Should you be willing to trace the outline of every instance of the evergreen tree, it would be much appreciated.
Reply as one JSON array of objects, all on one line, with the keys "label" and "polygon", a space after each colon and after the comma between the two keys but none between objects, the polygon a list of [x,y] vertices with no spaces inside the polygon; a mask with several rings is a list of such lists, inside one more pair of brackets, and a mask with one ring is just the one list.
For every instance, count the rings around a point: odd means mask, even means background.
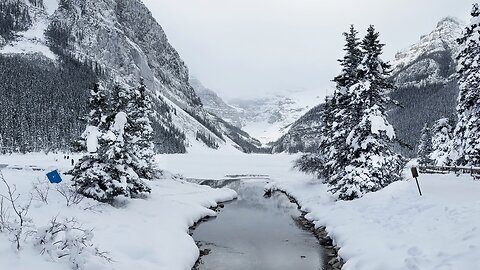
[{"label": "evergreen tree", "polygon": [[153,133],[150,118],[153,114],[151,97],[147,94],[147,89],[142,79],[140,86],[136,88],[132,88],[130,100],[126,108],[126,112],[128,116],[129,122],[126,129],[128,136],[128,143],[132,156],[132,164],[133,168],[140,178],[152,180],[158,171],[155,167],[154,152]]},{"label": "evergreen tree", "polygon": [[343,59],[338,60],[342,67],[342,73],[333,80],[336,84],[336,89],[333,96],[326,99],[321,119],[322,127],[320,131],[322,135],[317,152],[305,155],[296,161],[296,167],[302,171],[309,173],[313,173],[324,179],[325,183],[336,184],[338,172],[342,170],[347,158],[345,155],[346,139],[348,134],[352,127],[353,119],[349,106],[352,102],[354,95],[351,88],[356,82],[358,78],[358,67],[362,59],[362,52],[359,47],[360,43],[357,35],[358,33],[352,24],[348,32],[343,33],[346,41],[344,49],[345,53]]},{"label": "evergreen tree", "polygon": [[73,176],[73,180],[79,192],[87,197],[90,197],[99,201],[107,202],[111,201],[114,197],[121,195],[126,195],[123,189],[108,171],[108,160],[104,154],[106,147],[112,140],[107,136],[110,128],[113,113],[108,91],[97,83],[90,92],[91,96],[88,105],[90,112],[86,117],[87,123],[87,127],[76,145],[78,150],[88,151],[70,172]]},{"label": "evergreen tree", "polygon": [[347,164],[349,159],[348,152],[347,137],[352,129],[359,120],[353,106],[356,95],[356,85],[359,80],[361,62],[364,55],[360,47],[361,43],[357,35],[358,33],[352,24],[348,32],[344,32],[346,43],[344,49],[346,53],[343,59],[339,60],[342,66],[342,73],[333,80],[336,84],[336,90],[331,102],[330,122],[323,131],[326,135],[327,141],[329,147],[321,147],[329,152],[324,153],[326,165],[328,175],[325,175],[325,182],[333,186],[337,185],[343,176]]},{"label": "evergreen tree", "polygon": [[425,166],[432,165],[433,161],[430,157],[433,151],[432,138],[432,133],[427,123],[426,123],[423,128],[422,128],[420,141],[418,147],[418,162],[421,166]]},{"label": "evergreen tree", "polygon": [[358,77],[358,68],[362,60],[363,54],[360,48],[360,39],[357,37],[358,33],[352,24],[349,31],[343,33],[346,41],[344,48],[345,54],[344,58],[338,60],[342,67],[342,73],[333,80],[337,85],[336,89],[341,93],[339,94],[345,94],[350,86],[351,86],[357,81]]},{"label": "evergreen tree", "polygon": [[385,94],[393,90],[393,83],[389,80],[390,66],[380,59],[384,45],[380,43],[379,36],[374,27],[370,26],[365,37],[362,41],[361,47],[364,55],[359,72],[359,81],[351,87],[355,96],[349,106],[352,111],[354,121],[358,121],[351,130],[346,141],[348,148],[348,162],[332,190],[341,199],[349,200],[361,197],[366,193],[379,190],[393,182],[401,179],[401,171],[403,167],[403,159],[392,151],[395,134],[393,127],[389,124],[386,118],[386,105],[392,101]]},{"label": "evergreen tree", "polygon": [[[151,141],[152,130],[149,124],[148,114],[151,107],[144,91],[136,88],[124,88],[117,84],[115,87],[111,99],[108,92],[101,87],[97,86],[92,91],[89,106],[91,111],[87,117],[88,125],[83,137],[84,142],[79,144],[85,146],[89,153],[84,156],[71,172],[74,176],[73,180],[78,188],[79,192],[88,197],[105,202],[110,202],[116,197],[122,195],[128,197],[134,197],[140,194],[150,192],[150,188],[141,178],[152,179],[154,170],[149,171],[150,167],[146,165],[153,165],[153,160],[146,160],[146,153],[154,147]],[[143,119],[144,115],[148,120]],[[149,157],[153,158],[153,154]]]},{"label": "evergreen tree", "polygon": [[0,154],[5,154],[6,150],[5,152],[5,149],[2,136],[0,131]]},{"label": "evergreen tree", "polygon": [[459,67],[458,72],[460,93],[458,99],[457,111],[458,117],[458,122],[455,129],[452,154],[457,165],[480,166],[480,138],[478,135],[480,131],[480,92],[478,91],[480,84],[480,65],[479,61],[480,55],[480,9],[478,4],[474,4],[471,14],[472,18],[470,25],[466,27],[462,38],[458,39],[463,48],[458,57]]},{"label": "evergreen tree", "polygon": [[432,129],[432,135],[433,133],[432,142],[432,153],[430,156],[436,166],[444,166],[451,165],[452,159],[450,153],[452,147],[453,131],[451,120],[447,118],[443,118],[436,121]]}]

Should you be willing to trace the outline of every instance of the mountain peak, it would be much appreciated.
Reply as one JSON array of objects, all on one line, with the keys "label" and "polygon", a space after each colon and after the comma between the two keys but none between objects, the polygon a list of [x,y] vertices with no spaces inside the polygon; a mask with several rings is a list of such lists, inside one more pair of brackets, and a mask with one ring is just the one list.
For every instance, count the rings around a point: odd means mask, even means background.
[{"label": "mountain peak", "polygon": [[392,63],[394,68],[394,73],[396,73],[415,62],[418,58],[438,52],[448,52],[453,55],[455,54],[458,48],[456,40],[461,36],[465,23],[458,19],[453,17],[445,17],[437,23],[437,27],[433,31],[426,35],[421,36],[420,40],[406,49],[399,52],[395,55],[395,59]]},{"label": "mountain peak", "polygon": [[463,27],[465,24],[465,22],[464,22],[458,18],[450,16],[448,16],[440,20],[437,24],[437,29],[445,26],[446,25],[452,25],[460,27]]}]

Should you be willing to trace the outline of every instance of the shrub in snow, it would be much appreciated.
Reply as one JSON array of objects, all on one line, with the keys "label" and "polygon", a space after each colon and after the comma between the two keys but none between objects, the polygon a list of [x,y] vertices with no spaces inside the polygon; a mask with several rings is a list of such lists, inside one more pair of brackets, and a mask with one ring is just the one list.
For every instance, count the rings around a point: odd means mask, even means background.
[{"label": "shrub in snow", "polygon": [[90,153],[86,154],[71,172],[74,176],[73,181],[81,194],[103,202],[111,202],[117,196],[135,197],[141,194],[150,192],[150,187],[143,181],[154,178],[158,170],[154,167],[154,155],[152,137],[153,132],[149,118],[151,114],[151,102],[143,83],[137,88],[126,88],[117,84],[111,94],[101,87],[97,86],[92,92],[92,97],[90,101],[90,108],[91,112],[87,118],[88,126],[82,138],[82,142],[77,145],[86,147]]},{"label": "shrub in snow", "polygon": [[38,178],[36,183],[33,183],[33,189],[32,196],[33,200],[34,200],[48,204],[48,198],[50,190],[50,185],[39,179]]},{"label": "shrub in snow", "polygon": [[470,25],[466,27],[463,36],[458,41],[463,47],[458,57],[459,66],[458,70],[460,91],[457,108],[458,120],[454,133],[454,137],[452,149],[452,156],[457,165],[480,166],[480,138],[478,135],[480,131],[480,95],[478,90],[480,82],[480,67],[479,63],[480,53],[480,9],[478,4],[474,4],[471,13],[472,17]]},{"label": "shrub in snow", "polygon": [[433,136],[432,139],[432,152],[430,156],[436,166],[444,166],[451,165],[452,161],[451,154],[453,130],[450,119],[444,118],[436,121],[432,129]]},{"label": "shrub in snow", "polygon": [[66,220],[62,222],[57,221],[57,218],[53,218],[48,226],[42,227],[37,229],[34,236],[34,246],[38,248],[42,254],[46,254],[53,260],[67,260],[73,269],[83,269],[85,264],[87,261],[89,256],[96,256],[104,259],[110,262],[111,260],[106,252],[102,252],[91,243],[93,236],[92,230],[85,229],[74,219]]},{"label": "shrub in snow", "polygon": [[65,200],[66,205],[69,206],[78,204],[84,199],[83,195],[80,194],[77,187],[66,183],[60,183],[55,185],[55,189]]},{"label": "shrub in snow", "polygon": [[31,197],[27,204],[21,205],[17,202],[21,195],[17,193],[15,185],[11,186],[8,183],[5,179],[1,171],[0,172],[0,180],[6,189],[7,194],[0,194],[0,231],[8,231],[9,233],[10,240],[18,251],[21,247],[21,242],[27,232],[33,225],[32,220],[27,216],[29,211],[32,200]]},{"label": "shrub in snow", "polygon": [[423,128],[422,127],[420,142],[419,140],[417,155],[418,153],[418,163],[422,166],[433,165],[433,161],[430,157],[433,151],[432,138],[432,134],[431,130],[428,125],[429,124],[425,124]]}]

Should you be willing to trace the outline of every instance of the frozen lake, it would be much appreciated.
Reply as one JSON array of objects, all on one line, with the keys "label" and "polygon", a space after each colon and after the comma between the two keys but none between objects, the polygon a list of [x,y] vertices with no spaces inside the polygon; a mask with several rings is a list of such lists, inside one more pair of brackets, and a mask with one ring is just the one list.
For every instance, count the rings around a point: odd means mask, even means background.
[{"label": "frozen lake", "polygon": [[210,254],[202,258],[203,264],[198,267],[202,270],[293,270],[314,270],[323,269],[323,258],[322,249],[311,232],[303,230],[295,221],[301,214],[297,209],[296,205],[290,202],[286,196],[278,193],[269,198],[264,198],[264,191],[265,181],[251,180],[243,180],[229,184],[228,187],[236,190],[239,195],[238,200],[226,204],[219,216],[199,225],[193,233],[194,240],[202,242],[201,249],[211,249]]}]

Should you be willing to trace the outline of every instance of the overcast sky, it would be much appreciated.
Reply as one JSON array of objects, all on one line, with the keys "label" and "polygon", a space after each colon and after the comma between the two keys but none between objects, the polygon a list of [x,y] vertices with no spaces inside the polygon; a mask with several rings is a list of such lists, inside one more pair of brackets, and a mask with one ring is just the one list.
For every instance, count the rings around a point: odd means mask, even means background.
[{"label": "overcast sky", "polygon": [[369,24],[374,24],[381,35],[381,41],[387,44],[384,59],[392,60],[396,52],[418,41],[419,37],[432,31],[440,19],[447,16],[453,16],[467,20],[473,0],[143,0],[163,27],[170,41],[190,68],[191,73],[198,78],[208,87],[227,98],[256,96],[268,93],[305,90],[317,90],[320,96],[333,87],[330,80],[340,71],[336,60],[343,56],[342,48],[344,41],[341,33],[347,30],[350,24],[354,24],[362,35]]}]

